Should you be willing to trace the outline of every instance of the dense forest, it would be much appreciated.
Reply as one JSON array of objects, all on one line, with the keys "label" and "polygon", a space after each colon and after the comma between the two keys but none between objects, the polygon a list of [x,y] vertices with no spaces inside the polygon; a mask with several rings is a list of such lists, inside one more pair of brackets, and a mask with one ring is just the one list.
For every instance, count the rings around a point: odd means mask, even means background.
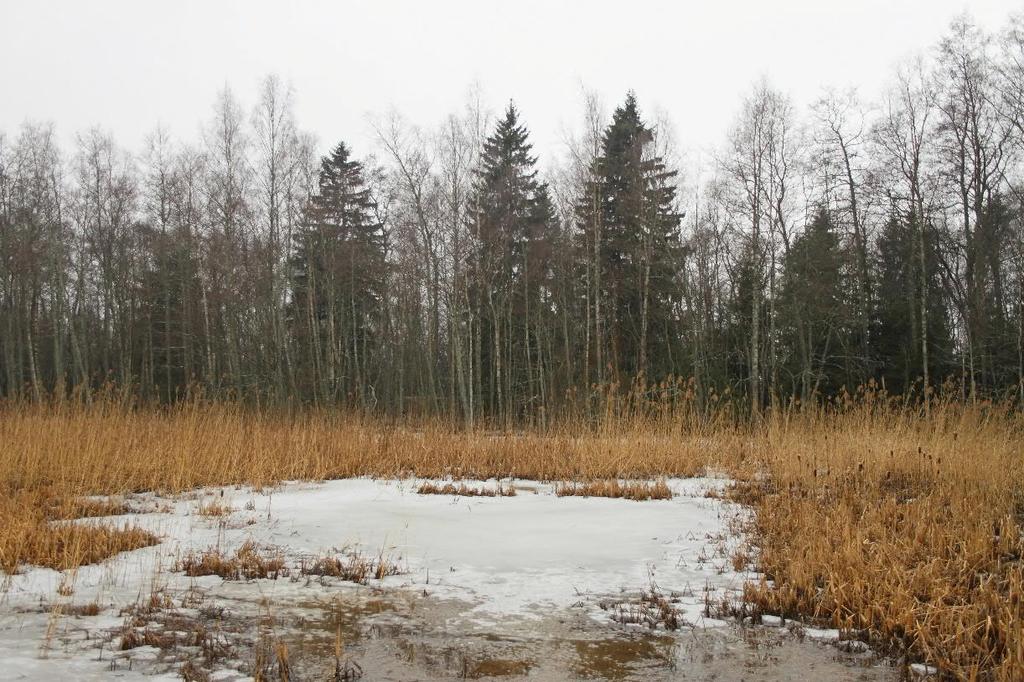
[{"label": "dense forest", "polygon": [[436,127],[422,127],[393,115],[375,121],[376,149],[357,150],[334,140],[325,151],[293,118],[293,93],[277,77],[265,78],[250,109],[226,89],[219,94],[197,140],[181,142],[157,127],[142,150],[126,151],[101,127],[81,132],[73,149],[60,149],[53,124],[30,122],[0,140],[0,395],[35,399],[120,385],[146,401],[175,401],[191,394],[274,403],[336,405],[387,413],[443,414],[464,421],[537,422],[565,410],[598,410],[610,391],[705,405],[725,397],[752,412],[842,395],[866,384],[917,397],[940,386],[965,398],[1024,398],[1024,15],[992,35],[960,17],[933,48],[893,70],[887,90],[869,102],[853,91],[829,90],[804,111],[765,80],[750,87],[708,173],[687,178],[668,125],[649,117],[631,92],[607,112],[596,94],[584,93],[580,125],[557,158],[539,160],[531,145],[526,113],[510,103],[493,117],[478,95]]}]

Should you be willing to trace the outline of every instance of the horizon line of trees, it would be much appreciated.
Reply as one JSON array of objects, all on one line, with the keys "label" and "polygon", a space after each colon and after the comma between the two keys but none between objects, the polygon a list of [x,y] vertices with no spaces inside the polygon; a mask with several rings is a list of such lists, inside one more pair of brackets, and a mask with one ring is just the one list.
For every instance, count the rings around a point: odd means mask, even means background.
[{"label": "horizon line of trees", "polygon": [[901,64],[878,102],[864,103],[855,92],[829,90],[804,113],[765,80],[746,95],[708,181],[687,186],[667,123],[647,120],[632,92],[608,115],[596,94],[585,93],[583,122],[561,157],[542,173],[521,114],[512,102],[492,121],[478,93],[434,130],[423,129],[394,114],[376,122],[377,153],[358,159],[343,141],[320,157],[316,140],[296,125],[290,89],[270,75],[249,112],[224,88],[197,144],[180,144],[158,127],[139,154],[128,153],[99,127],[82,132],[70,156],[60,151],[52,124],[26,123],[13,138],[0,134],[0,396],[34,398],[118,384],[146,399],[173,402],[197,386],[208,396],[348,406],[390,413],[438,413],[466,420],[541,421],[567,407],[597,409],[611,387],[632,388],[659,400],[683,397],[704,405],[728,391],[754,414],[798,401],[808,403],[871,383],[895,394],[925,394],[947,380],[964,399],[1007,396],[1024,403],[1024,17],[1016,15],[994,36],[960,17],[929,54]]}]

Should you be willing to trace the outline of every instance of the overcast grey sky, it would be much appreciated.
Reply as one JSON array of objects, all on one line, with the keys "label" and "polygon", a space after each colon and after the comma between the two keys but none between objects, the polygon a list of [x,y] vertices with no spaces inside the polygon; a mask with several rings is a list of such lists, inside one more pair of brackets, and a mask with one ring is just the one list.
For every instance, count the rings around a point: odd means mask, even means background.
[{"label": "overcast grey sky", "polygon": [[0,130],[13,134],[24,119],[53,120],[66,141],[79,129],[98,124],[113,131],[121,144],[136,149],[159,121],[180,139],[195,139],[201,121],[208,119],[216,92],[227,82],[247,108],[253,102],[260,77],[273,71],[295,86],[298,123],[316,133],[324,146],[345,138],[360,155],[369,151],[368,114],[394,108],[422,125],[431,126],[462,105],[471,82],[480,81],[490,106],[499,110],[511,96],[518,103],[541,154],[559,153],[564,130],[577,124],[581,110],[581,84],[600,92],[611,106],[634,88],[645,111],[667,110],[684,148],[697,149],[719,144],[747,89],[763,74],[801,105],[815,99],[824,85],[856,86],[868,97],[878,91],[899,59],[933,45],[955,15],[968,9],[982,26],[998,28],[1011,11],[1024,9],[1020,0],[711,0],[668,2],[629,0],[578,2],[518,0],[500,3],[481,0],[303,2],[219,1],[0,0]]}]

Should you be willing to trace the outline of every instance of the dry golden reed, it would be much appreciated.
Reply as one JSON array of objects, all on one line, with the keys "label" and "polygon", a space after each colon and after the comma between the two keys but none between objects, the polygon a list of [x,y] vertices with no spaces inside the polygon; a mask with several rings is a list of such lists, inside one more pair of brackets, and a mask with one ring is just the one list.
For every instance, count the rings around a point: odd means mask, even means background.
[{"label": "dry golden reed", "polygon": [[603,478],[652,478],[662,476],[693,476],[747,441],[740,433],[718,432],[713,442],[664,430],[612,429],[594,431],[572,425],[544,432],[520,431],[465,431],[437,422],[397,427],[336,412],[313,410],[295,415],[250,410],[232,405],[195,403],[165,410],[129,410],[109,401],[86,406],[67,404],[53,407],[18,404],[0,405],[0,481],[12,490],[34,490],[46,487],[71,495],[117,494],[145,490],[176,492],[206,485],[272,484],[282,480],[320,480],[358,476],[415,476],[425,478],[502,478],[512,476],[548,481]]},{"label": "dry golden reed", "polygon": [[766,580],[746,587],[746,599],[765,612],[819,620],[873,643],[887,653],[930,662],[952,678],[1024,680],[1024,539],[1024,443],[1021,414],[999,406],[936,404],[928,417],[865,404],[842,415],[805,415],[789,420],[772,420],[761,436],[760,470],[764,475],[741,482],[733,492],[738,499],[752,504],[755,512],[752,531],[757,566]]},{"label": "dry golden reed", "polygon": [[293,479],[317,480],[358,476],[479,479],[516,477],[577,484],[698,475],[713,467],[737,480],[732,496],[755,510],[742,560],[763,572],[767,580],[747,586],[746,597],[757,610],[833,625],[892,654],[931,662],[952,678],[1024,679],[1024,418],[1010,407],[935,401],[926,417],[920,409],[867,392],[820,409],[781,410],[755,423],[738,422],[727,408],[710,414],[676,409],[609,416],[595,425],[581,420],[537,430],[465,431],[439,421],[396,425],[336,412],[309,410],[294,414],[194,402],[167,409],[128,409],[112,401],[49,405],[9,404],[0,406],[0,564],[6,572],[26,562],[69,568],[120,551],[116,544],[74,538],[75,551],[53,535],[79,525],[54,521],[53,507],[91,495],[116,495],[144,490],[172,493],[206,485],[267,484]]},{"label": "dry golden reed", "polygon": [[284,559],[279,553],[264,551],[251,541],[247,541],[233,554],[226,554],[216,547],[202,552],[193,552],[182,558],[173,569],[191,577],[215,575],[225,580],[252,580],[256,579],[285,577],[289,574]]},{"label": "dry golden reed", "polygon": [[89,505],[79,505],[73,501],[67,505],[54,503],[57,493],[50,488],[44,493],[37,491],[8,491],[0,497],[0,570],[8,574],[16,573],[20,565],[27,563],[59,570],[73,569],[79,566],[98,562],[117,553],[157,544],[159,540],[155,535],[130,523],[74,522],[63,520],[78,511],[78,516],[103,515],[95,512],[100,508]]},{"label": "dry golden reed", "polygon": [[362,584],[366,584],[371,578],[379,580],[389,576],[398,575],[402,572],[400,566],[381,554],[374,558],[355,553],[339,557],[333,556],[317,558],[307,565],[303,564],[299,570],[302,575],[340,578],[345,581]]},{"label": "dry golden reed", "polygon": [[654,482],[644,481],[620,481],[616,479],[585,482],[587,483],[570,483],[557,485],[555,490],[557,496],[573,496],[618,498],[642,501],[656,499],[661,500],[673,498],[673,494],[670,488],[664,480],[660,479]]},{"label": "dry golden reed", "polygon": [[218,499],[214,499],[207,502],[200,503],[196,511],[200,516],[211,517],[219,517],[229,515],[234,511],[230,504]]}]

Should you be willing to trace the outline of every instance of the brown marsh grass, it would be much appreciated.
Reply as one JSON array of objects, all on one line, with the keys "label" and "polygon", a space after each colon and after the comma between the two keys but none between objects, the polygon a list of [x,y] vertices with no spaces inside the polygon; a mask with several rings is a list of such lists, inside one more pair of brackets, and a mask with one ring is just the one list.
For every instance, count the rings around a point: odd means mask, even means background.
[{"label": "brown marsh grass", "polygon": [[617,498],[641,501],[670,499],[674,496],[666,482],[662,478],[655,481],[621,481],[617,479],[586,482],[582,483],[569,483],[557,485],[555,491],[557,496],[575,496]]},{"label": "brown marsh grass", "polygon": [[216,575],[225,580],[252,580],[256,579],[286,577],[289,572],[284,560],[279,554],[271,551],[264,551],[251,541],[247,541],[232,554],[226,554],[217,547],[201,552],[193,552],[182,558],[174,567],[174,571],[181,571],[190,577]]},{"label": "brown marsh grass", "polygon": [[53,488],[43,492],[28,490],[8,492],[0,497],[0,570],[8,574],[14,574],[22,564],[29,563],[58,570],[74,569],[82,565],[95,563],[115,554],[156,544],[160,541],[155,535],[129,522],[73,522],[66,520],[78,516],[105,516],[109,508],[103,510],[90,504],[80,505],[76,502],[61,504],[53,502],[61,499]]},{"label": "brown marsh grass", "polygon": [[301,575],[338,578],[344,581],[365,584],[372,578],[379,580],[389,576],[398,575],[402,573],[400,566],[387,558],[381,553],[375,559],[357,553],[353,553],[338,557],[333,556],[317,558],[307,565],[303,564],[299,570]]},{"label": "brown marsh grass", "polygon": [[112,498],[101,497],[99,498],[85,497],[77,498],[51,498],[51,505],[48,516],[54,519],[73,519],[125,515],[133,511],[124,501]]},{"label": "brown marsh grass", "polygon": [[219,517],[229,515],[234,511],[230,504],[216,498],[206,502],[201,502],[197,508],[197,513],[202,516],[209,517]]},{"label": "brown marsh grass", "polygon": [[774,421],[764,428],[760,476],[747,478],[734,488],[732,496],[754,506],[752,537],[755,561],[766,580],[746,586],[745,600],[768,613],[818,620],[868,641],[886,653],[928,661],[953,678],[1024,680],[1024,446],[1022,415],[988,403],[969,407],[938,404],[927,418],[864,405],[840,416],[817,415]]},{"label": "brown marsh grass", "polygon": [[749,546],[740,550],[766,580],[748,585],[745,596],[754,609],[834,626],[893,655],[935,663],[950,678],[1024,680],[1024,418],[1008,406],[935,400],[928,411],[867,392],[816,409],[782,410],[753,424],[740,423],[724,408],[719,416],[679,409],[612,415],[595,425],[581,420],[539,430],[466,431],[438,421],[397,425],[335,412],[312,410],[291,414],[196,402],[162,410],[128,409],[112,401],[42,405],[20,403],[0,405],[0,566],[8,573],[25,562],[69,569],[151,541],[136,529],[57,522],[49,511],[57,501],[148,490],[171,493],[208,485],[268,485],[291,479],[318,480],[358,476],[478,479],[518,477],[550,481],[648,480],[720,470],[738,481],[729,496],[753,507]]}]

